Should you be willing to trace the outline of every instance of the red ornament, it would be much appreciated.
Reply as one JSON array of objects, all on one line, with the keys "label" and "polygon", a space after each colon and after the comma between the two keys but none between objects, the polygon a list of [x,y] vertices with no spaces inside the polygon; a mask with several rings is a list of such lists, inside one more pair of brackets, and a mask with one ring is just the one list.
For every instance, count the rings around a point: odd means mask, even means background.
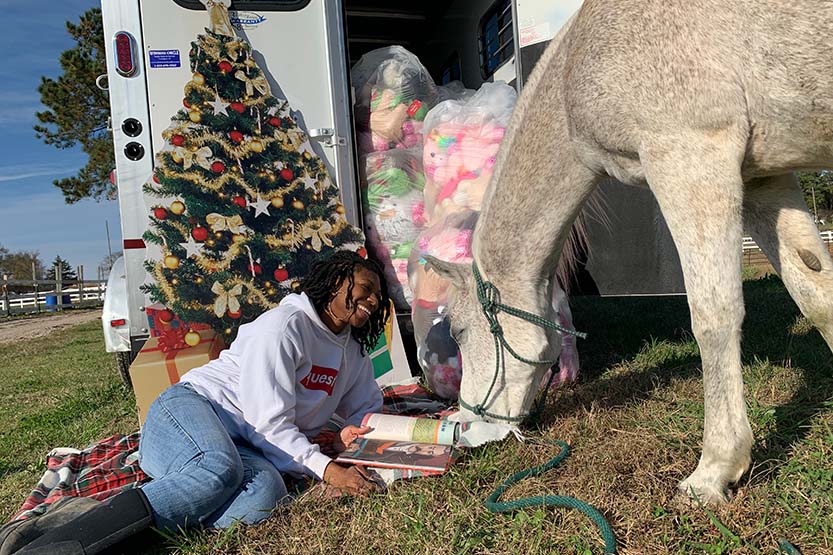
[{"label": "red ornament", "polygon": [[356,251],[359,256],[366,259],[368,255],[366,250],[365,247],[361,247]]},{"label": "red ornament", "polygon": [[164,323],[169,323],[173,320],[174,316],[172,312],[168,309],[164,309],[159,312],[159,320]]},{"label": "red ornament", "polygon": [[233,204],[234,204],[242,208],[246,208],[247,206],[247,202],[245,198],[241,196],[237,196],[232,199]]},{"label": "red ornament", "polygon": [[160,181],[157,175],[154,173],[152,177],[152,179],[155,183],[160,184]]},{"label": "red ornament", "polygon": [[276,281],[281,282],[286,281],[289,277],[289,273],[285,268],[279,267],[274,272],[274,277]]},{"label": "red ornament", "polygon": [[246,108],[245,105],[239,102],[234,102],[230,104],[230,108],[235,111],[241,114],[245,111]]},{"label": "red ornament", "polygon": [[281,119],[273,116],[268,121],[268,123],[274,127],[280,128],[282,123]]},{"label": "red ornament", "polygon": [[249,269],[252,272],[256,275],[258,275],[262,273],[262,268],[259,264],[255,263],[255,264],[250,265]]},{"label": "red ornament", "polygon": [[244,137],[243,133],[239,131],[235,130],[234,130],[230,132],[229,133],[229,137],[232,141],[236,143],[240,143],[243,141]]},{"label": "red ornament", "polygon": [[185,142],[185,137],[181,135],[177,134],[178,135],[173,135],[171,139],[172,144],[176,146],[182,146]]},{"label": "red ornament", "polygon": [[219,174],[224,172],[225,170],[225,166],[222,162],[218,161],[215,161],[211,166],[211,170],[215,173]]},{"label": "red ornament", "polygon": [[167,210],[165,208],[161,207],[156,207],[158,208],[154,208],[153,213],[156,218],[160,220],[164,220],[167,218],[168,214]]},{"label": "red ornament", "polygon": [[233,67],[231,63],[227,61],[224,60],[220,62],[219,61],[218,66],[219,70],[226,74],[230,73],[233,69]]},{"label": "red ornament", "polygon": [[280,177],[285,180],[287,181],[291,181],[294,177],[292,170],[288,168],[285,168],[280,171]]},{"label": "red ornament", "polygon": [[193,238],[197,241],[205,241],[208,236],[208,230],[204,227],[198,226],[193,229],[191,233]]},{"label": "red ornament", "polygon": [[185,99],[184,97],[183,102],[184,107],[189,108],[191,107],[190,103],[188,101],[186,97]]},{"label": "red ornament", "polygon": [[227,313],[228,317],[235,320],[240,318],[241,316],[241,311],[233,312],[229,310]]}]

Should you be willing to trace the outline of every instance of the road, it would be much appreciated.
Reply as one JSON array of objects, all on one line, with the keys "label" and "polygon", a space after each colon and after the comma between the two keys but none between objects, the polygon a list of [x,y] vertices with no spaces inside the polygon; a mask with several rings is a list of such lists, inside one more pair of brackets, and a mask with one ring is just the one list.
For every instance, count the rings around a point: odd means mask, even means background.
[{"label": "road", "polygon": [[14,342],[23,339],[43,337],[56,330],[74,326],[95,320],[101,320],[101,308],[86,310],[69,310],[54,314],[34,317],[24,317],[0,320],[0,343]]}]

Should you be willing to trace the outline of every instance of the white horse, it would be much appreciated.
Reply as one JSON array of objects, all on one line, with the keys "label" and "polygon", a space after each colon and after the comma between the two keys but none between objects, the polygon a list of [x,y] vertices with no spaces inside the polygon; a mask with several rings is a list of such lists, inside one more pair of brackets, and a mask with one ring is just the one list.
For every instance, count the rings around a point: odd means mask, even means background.
[{"label": "white horse", "polygon": [[[694,332],[701,351],[705,396],[703,453],[694,472],[679,485],[683,491],[710,503],[730,500],[729,486],[749,468],[752,436],[745,408],[741,370],[740,334],[744,311],[742,295],[742,232],[744,225],[769,258],[799,307],[833,348],[833,264],[806,207],[792,171],[833,168],[833,1],[691,0],[587,0],[545,51],[523,92],[503,144],[473,240],[475,268],[500,291],[502,303],[555,321],[550,301],[553,284],[551,274],[574,219],[600,181],[609,177],[630,185],[647,185],[656,197],[677,246],[683,270]],[[523,363],[508,354],[497,373],[495,344],[477,293],[472,267],[431,260],[428,264],[453,283],[449,317],[466,365],[459,398],[471,409],[460,412],[465,419],[519,417],[527,413],[546,365]],[[534,360],[558,358],[561,333],[504,313],[498,315],[506,343],[520,356]],[[498,379],[489,392],[494,373]]]}]

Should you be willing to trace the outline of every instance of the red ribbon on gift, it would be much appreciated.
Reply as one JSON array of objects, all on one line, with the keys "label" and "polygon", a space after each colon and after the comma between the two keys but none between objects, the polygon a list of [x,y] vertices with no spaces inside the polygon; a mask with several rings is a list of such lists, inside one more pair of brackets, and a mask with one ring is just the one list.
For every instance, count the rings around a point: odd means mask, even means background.
[{"label": "red ribbon on gift", "polygon": [[185,331],[180,328],[172,328],[162,332],[158,339],[158,347],[162,352],[167,353],[171,351],[184,349],[188,347],[185,341]]},{"label": "red ribbon on gift", "polygon": [[[165,358],[165,362],[170,384],[177,384],[180,380],[179,375],[175,360],[178,352],[191,347],[185,344],[185,347],[172,351],[165,351],[161,346],[162,337],[160,336],[157,340],[157,347],[153,348],[143,348],[143,352],[151,352],[160,351],[166,354]],[[203,338],[202,336],[198,345],[208,342],[213,341],[214,337]],[[184,342],[184,336],[186,332],[182,330],[180,330],[183,336],[183,344]]]}]

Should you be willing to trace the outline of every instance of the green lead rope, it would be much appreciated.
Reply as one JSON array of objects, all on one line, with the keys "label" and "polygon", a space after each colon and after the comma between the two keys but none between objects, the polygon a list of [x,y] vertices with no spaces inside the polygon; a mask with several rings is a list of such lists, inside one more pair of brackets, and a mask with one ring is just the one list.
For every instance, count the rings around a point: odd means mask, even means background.
[{"label": "green lead rope", "polygon": [[604,540],[606,554],[616,554],[616,543],[612,529],[601,513],[590,504],[569,496],[553,495],[548,495],[527,497],[512,501],[498,501],[502,494],[510,487],[525,478],[542,474],[558,466],[569,455],[569,447],[565,442],[555,439],[552,443],[561,446],[561,452],[546,463],[541,465],[520,471],[505,479],[486,500],[485,505],[490,512],[497,513],[507,513],[526,508],[544,506],[561,507],[575,509],[583,513],[597,525]]},{"label": "green lead rope", "polygon": [[[544,364],[553,366],[558,360],[534,360],[526,358],[517,353],[507,342],[497,316],[500,311],[542,327],[583,338],[586,334],[565,328],[558,323],[550,321],[532,313],[501,303],[499,290],[490,282],[483,280],[476,264],[472,264],[477,290],[477,295],[494,339],[496,356],[496,369],[492,381],[482,402],[472,406],[459,397],[459,404],[475,414],[509,422],[520,422],[528,417],[537,422],[544,405],[547,393],[555,375],[555,369],[551,369],[550,378],[535,409],[531,414],[515,416],[502,415],[488,412],[486,408],[504,360],[504,349],[521,362],[537,365]],[[511,512],[529,507],[550,506],[576,509],[588,516],[598,527],[605,543],[605,554],[616,554],[616,544],[612,529],[600,512],[589,504],[570,496],[549,495],[528,497],[506,502],[497,501],[510,486],[528,477],[539,475],[559,465],[569,455],[569,446],[562,441],[556,439],[553,443],[561,446],[561,452],[545,464],[518,472],[506,479],[486,500],[485,504],[490,512],[499,513]]]}]

